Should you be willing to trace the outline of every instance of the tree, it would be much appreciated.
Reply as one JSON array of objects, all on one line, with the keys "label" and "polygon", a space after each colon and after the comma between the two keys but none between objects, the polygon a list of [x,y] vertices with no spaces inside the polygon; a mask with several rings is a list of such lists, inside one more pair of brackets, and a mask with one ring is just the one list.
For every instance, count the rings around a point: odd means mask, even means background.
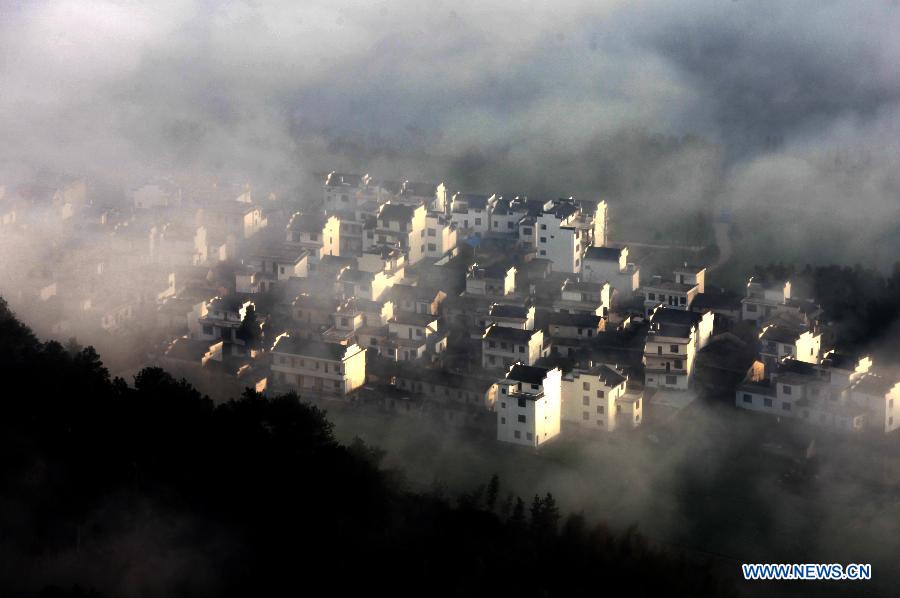
[{"label": "tree", "polygon": [[261,327],[256,314],[254,305],[251,304],[247,307],[245,315],[236,333],[236,337],[243,342],[246,347],[251,350],[259,350],[262,346],[262,340],[263,340]]}]

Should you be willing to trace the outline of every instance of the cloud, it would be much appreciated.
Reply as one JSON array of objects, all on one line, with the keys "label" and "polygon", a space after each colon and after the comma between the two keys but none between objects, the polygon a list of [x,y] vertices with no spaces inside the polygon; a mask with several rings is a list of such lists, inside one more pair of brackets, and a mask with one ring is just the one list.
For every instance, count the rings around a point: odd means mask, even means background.
[{"label": "cloud", "polygon": [[[895,34],[897,3],[680,2],[433,2],[167,2],[147,4],[97,1],[86,2],[5,3],[0,21],[0,81],[0,132],[8,142],[0,150],[0,174],[19,179],[41,167],[125,181],[167,171],[207,172],[268,185],[291,186],[310,171],[344,167],[419,178],[448,178],[480,192],[500,188],[545,195],[606,195],[642,211],[674,206],[678,209],[753,208],[766,193],[799,212],[843,211],[852,195],[855,214],[869,212],[875,228],[897,216],[891,161],[898,155],[897,116],[900,111],[900,42]],[[857,164],[855,174],[841,180],[832,163],[840,156]]]}]

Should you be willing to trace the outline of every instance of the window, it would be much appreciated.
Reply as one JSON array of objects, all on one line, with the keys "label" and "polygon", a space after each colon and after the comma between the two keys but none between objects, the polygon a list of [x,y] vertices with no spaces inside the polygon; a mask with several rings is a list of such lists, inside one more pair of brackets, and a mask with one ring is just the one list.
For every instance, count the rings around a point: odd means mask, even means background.
[{"label": "window", "polygon": [[605,407],[601,405],[599,406],[597,406],[596,410],[598,414],[604,414],[605,410]]},{"label": "window", "polygon": [[590,383],[588,382],[583,382],[582,386],[583,388],[583,390],[590,390]]},{"label": "window", "polygon": [[686,297],[682,296],[679,300],[680,305],[686,305]]},{"label": "window", "polygon": [[681,369],[682,367],[682,360],[678,359],[680,360],[674,360],[673,365],[676,369]]},{"label": "window", "polygon": [[509,229],[513,229],[514,225],[512,221],[508,221],[507,224],[507,228]]},{"label": "window", "polygon": [[583,405],[588,406],[590,405],[590,399],[588,396],[584,396],[583,399]]},{"label": "window", "polygon": [[744,403],[752,404],[753,400],[751,394],[746,394],[745,392],[742,399]]},{"label": "window", "polygon": [[482,219],[480,218],[475,218],[475,224],[476,226],[480,226],[482,223]]},{"label": "window", "polygon": [[893,418],[892,416],[888,418],[888,425],[891,426],[892,426],[893,422]]},{"label": "window", "polygon": [[429,243],[428,246],[428,251],[436,251],[436,244],[433,243]]},{"label": "window", "polygon": [[888,407],[889,409],[893,409],[894,403],[894,399],[889,399],[888,403]]},{"label": "window", "polygon": [[666,376],[666,384],[670,385],[674,385],[678,382],[676,376]]},{"label": "window", "polygon": [[520,345],[518,348],[519,353],[525,353],[525,347],[524,345]]},{"label": "window", "polygon": [[546,237],[540,237],[540,242],[542,243],[546,243],[547,241]]},{"label": "window", "polygon": [[772,399],[768,398],[764,398],[764,406],[767,407],[772,407]]},{"label": "window", "polygon": [[600,419],[599,418],[596,422],[598,426],[603,426],[604,424],[604,420]]},{"label": "window", "polygon": [[501,424],[505,425],[506,423],[506,419],[505,417],[501,417]]},{"label": "window", "polygon": [[527,432],[526,435],[526,439],[530,441],[533,440],[533,436],[531,432]]},{"label": "window", "polygon": [[648,293],[648,300],[655,300],[655,293]]},{"label": "window", "polygon": [[540,227],[541,230],[546,230],[547,228],[546,224],[541,224]]},{"label": "window", "polygon": [[280,268],[280,274],[284,274],[285,272],[285,268],[286,267],[282,266]]},{"label": "window", "polygon": [[746,304],[746,308],[747,312],[753,313],[757,312],[757,305],[753,304]]},{"label": "window", "polygon": [[522,231],[524,235],[529,235],[529,237],[532,233],[532,229],[529,227],[524,227],[522,230]]},{"label": "window", "polygon": [[348,318],[346,317],[341,317],[340,321],[342,326],[347,326],[348,324]]},{"label": "window", "polygon": [[489,348],[495,348],[496,346],[496,342],[494,341],[488,341],[488,344]]},{"label": "window", "polygon": [[590,413],[586,411],[584,411],[583,414],[583,420],[587,421],[588,420],[590,419]]},{"label": "window", "polygon": [[791,354],[792,352],[792,346],[790,345],[783,345],[783,352],[787,354]]},{"label": "window", "polygon": [[600,398],[604,398],[605,396],[605,391],[601,390],[598,390],[596,393],[597,397]]},{"label": "window", "polygon": [[[505,402],[501,402],[501,408],[506,408],[506,404]],[[505,394],[505,390],[504,388],[504,392]]]},{"label": "window", "polygon": [[536,390],[537,390],[541,387],[537,384],[531,384],[531,389]]},{"label": "window", "polygon": [[792,387],[787,385],[783,385],[783,394],[787,395],[791,395],[792,393]]},{"label": "window", "polygon": [[785,411],[790,411],[791,409],[791,404],[789,403],[783,402],[782,405],[782,409]]},{"label": "window", "polygon": [[523,398],[519,398],[518,401],[518,407],[522,408],[526,407],[526,400]]},{"label": "window", "polygon": [[660,345],[658,346],[657,347],[657,353],[658,355],[662,355],[663,349],[661,345]]},{"label": "window", "polygon": [[514,437],[517,439],[521,438],[521,433],[519,430],[515,430],[514,433]]},{"label": "window", "polygon": [[427,232],[428,236],[431,237],[435,237],[436,235],[436,230],[432,228],[429,228]]},{"label": "window", "polygon": [[213,326],[209,325],[204,325],[203,328],[203,333],[206,335],[212,335],[213,333]]},{"label": "window", "polygon": [[540,250],[540,255],[542,256],[546,256],[546,250]]},{"label": "window", "polygon": [[672,353],[678,353],[679,351],[679,346],[677,345],[670,345],[670,349]]}]

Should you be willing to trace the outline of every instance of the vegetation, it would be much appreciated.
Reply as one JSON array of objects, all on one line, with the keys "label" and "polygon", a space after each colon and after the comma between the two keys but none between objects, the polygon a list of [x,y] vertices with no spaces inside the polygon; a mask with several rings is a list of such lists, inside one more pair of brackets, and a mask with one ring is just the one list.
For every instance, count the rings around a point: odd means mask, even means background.
[{"label": "vegetation", "polygon": [[731,596],[704,564],[689,561],[651,546],[634,530],[619,536],[576,515],[562,517],[552,496],[534,497],[529,510],[524,501],[503,492],[499,477],[452,502],[436,492],[421,495],[404,489],[400,475],[378,467],[384,453],[357,440],[346,447],[336,441],[324,412],[292,395],[266,398],[248,390],[240,399],[217,406],[186,383],[155,367],[142,370],[131,385],[110,377],[93,348],[39,341],[0,301],[0,359],[5,389],[0,400],[0,507],[0,593],[8,595],[78,596],[295,595],[321,587],[331,594],[570,596],[627,592],[634,596]]}]

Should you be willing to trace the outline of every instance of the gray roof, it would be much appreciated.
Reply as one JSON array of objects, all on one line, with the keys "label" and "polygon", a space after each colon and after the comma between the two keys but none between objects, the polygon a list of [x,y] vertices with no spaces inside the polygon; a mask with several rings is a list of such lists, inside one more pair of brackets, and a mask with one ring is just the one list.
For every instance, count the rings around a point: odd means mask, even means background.
[{"label": "gray roof", "polygon": [[529,311],[526,307],[517,305],[499,304],[493,304],[490,309],[489,315],[497,317],[520,318],[526,318]]},{"label": "gray roof", "polygon": [[341,360],[349,347],[337,343],[333,343],[310,339],[299,338],[295,338],[288,336],[282,336],[277,340],[272,352],[286,353],[293,355],[333,360]]},{"label": "gray roof", "polygon": [[602,365],[597,368],[595,373],[602,382],[608,387],[616,387],[627,381],[626,378],[614,369],[606,365]]},{"label": "gray roof", "polygon": [[587,248],[584,257],[585,260],[612,261],[618,262],[622,251],[620,248],[606,247],[592,247]]},{"label": "gray roof", "polygon": [[562,326],[573,326],[585,328],[595,328],[599,327],[602,317],[589,314],[576,314],[557,312],[551,312],[548,317],[548,324]]},{"label": "gray roof", "polygon": [[534,384],[542,384],[549,369],[535,366],[528,366],[521,363],[517,363],[512,366],[507,374],[507,379]]},{"label": "gray roof", "polygon": [[416,208],[412,206],[387,203],[382,205],[378,215],[379,219],[387,221],[407,222],[411,220],[414,212]]},{"label": "gray roof", "polygon": [[484,338],[495,340],[501,340],[525,344],[529,342],[536,331],[532,330],[525,330],[496,325],[492,325],[488,330]]}]

